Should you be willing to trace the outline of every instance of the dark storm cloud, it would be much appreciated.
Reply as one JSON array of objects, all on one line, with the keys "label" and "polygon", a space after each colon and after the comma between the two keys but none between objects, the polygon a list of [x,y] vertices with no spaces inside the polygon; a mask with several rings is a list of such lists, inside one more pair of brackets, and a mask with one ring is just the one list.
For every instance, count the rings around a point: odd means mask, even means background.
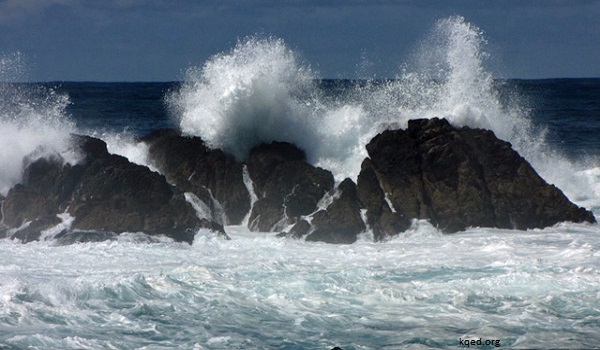
[{"label": "dark storm cloud", "polygon": [[505,75],[523,77],[600,76],[600,1],[518,0],[481,1],[469,0],[442,1],[402,0],[351,0],[347,1],[321,0],[285,1],[263,0],[246,1],[90,0],[0,0],[0,53],[21,52],[27,61],[33,63],[31,80],[178,80],[187,67],[201,64],[212,55],[231,49],[238,39],[255,34],[280,37],[325,77],[351,77],[365,75],[392,78],[400,65],[432,28],[436,20],[454,15],[461,15],[482,29],[489,41],[493,57],[503,65],[492,68]]}]

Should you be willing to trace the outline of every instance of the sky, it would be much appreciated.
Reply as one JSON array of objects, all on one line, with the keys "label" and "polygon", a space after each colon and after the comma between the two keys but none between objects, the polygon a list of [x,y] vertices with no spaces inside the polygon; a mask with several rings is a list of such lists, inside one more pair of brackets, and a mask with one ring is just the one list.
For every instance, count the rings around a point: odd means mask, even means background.
[{"label": "sky", "polygon": [[502,78],[529,78],[600,77],[600,0],[296,0],[213,1],[205,0],[0,0],[0,56],[18,55],[27,69],[26,81],[180,81],[189,67],[200,66],[213,55],[231,50],[237,41],[253,35],[279,37],[323,78],[392,78],[399,72],[399,68],[433,28],[436,21],[450,16],[459,15],[482,30],[488,43],[485,48],[491,58],[487,63],[494,76]]}]

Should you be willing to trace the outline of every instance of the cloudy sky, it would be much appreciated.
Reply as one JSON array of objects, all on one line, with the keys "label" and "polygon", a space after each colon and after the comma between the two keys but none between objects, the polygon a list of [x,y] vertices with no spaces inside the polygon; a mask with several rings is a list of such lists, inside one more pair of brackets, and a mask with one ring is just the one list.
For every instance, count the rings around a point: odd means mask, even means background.
[{"label": "cloudy sky", "polygon": [[207,0],[0,0],[0,55],[19,55],[26,62],[28,81],[169,81],[181,79],[186,68],[200,65],[217,53],[230,50],[240,38],[256,34],[281,38],[324,78],[394,77],[400,66],[432,29],[436,21],[454,15],[460,15],[483,31],[488,41],[486,49],[490,54],[489,68],[499,77],[539,78],[558,77],[600,77],[600,0],[298,0],[211,1]]}]

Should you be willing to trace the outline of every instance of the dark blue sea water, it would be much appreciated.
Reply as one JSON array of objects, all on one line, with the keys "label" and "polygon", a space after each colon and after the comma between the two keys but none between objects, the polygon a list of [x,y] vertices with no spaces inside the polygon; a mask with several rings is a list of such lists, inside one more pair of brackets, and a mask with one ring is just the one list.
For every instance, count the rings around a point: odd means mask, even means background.
[{"label": "dark blue sea water", "polygon": [[[276,238],[273,233],[251,232],[244,226],[225,226],[230,241],[199,230],[192,245],[161,239],[151,241],[141,232],[122,233],[117,240],[59,246],[52,238],[56,231],[44,232],[42,241],[25,244],[8,239],[0,240],[0,349],[331,349],[336,346],[343,349],[514,348],[600,348],[600,230],[599,225],[563,223],[548,228],[524,231],[474,227],[462,233],[444,235],[426,221],[414,221],[409,230],[386,242],[375,243],[368,230],[352,245],[335,245]],[[443,40],[435,40],[438,63],[427,69],[402,69],[394,79],[382,81],[322,80],[279,39],[241,41],[231,52],[214,56],[201,67],[190,67],[183,82],[157,83],[88,83],[0,84],[0,196],[21,181],[24,157],[60,154],[71,164],[80,161],[68,141],[70,133],[92,134],[105,140],[110,150],[144,166],[146,147],[135,138],[158,128],[176,127],[240,158],[257,142],[292,141],[305,150],[311,163],[330,169],[338,180],[356,176],[366,152],[363,145],[384,128],[403,128],[411,118],[445,117],[454,125],[491,129],[527,159],[544,179],[560,188],[573,201],[600,216],[600,79],[497,80],[483,67],[480,32],[460,18],[451,17],[436,26]],[[59,216],[65,226],[73,219],[66,213]]]},{"label": "dark blue sea water", "polygon": [[[516,93],[520,95],[521,103],[530,110],[529,115],[538,129],[547,129],[547,142],[572,157],[587,155],[600,156],[600,78],[578,79],[502,80],[497,82],[498,93],[502,95],[512,96]],[[56,82],[43,84],[47,87],[68,95],[71,102],[66,108],[67,114],[71,116],[79,128],[94,130],[103,129],[114,132],[128,131],[139,137],[159,128],[171,128],[177,126],[176,117],[170,113],[165,97],[169,92],[177,90],[181,82],[132,83]],[[324,80],[318,82],[324,93],[331,96],[340,96],[351,93],[357,85],[365,85],[367,81],[345,80]]]},{"label": "dark blue sea water", "polygon": [[534,123],[540,128],[548,129],[547,139],[550,144],[574,157],[586,155],[600,155],[600,79],[595,79],[555,79],[533,80],[513,80],[508,82],[508,86],[516,86],[517,90],[523,95],[531,109],[531,117]]}]

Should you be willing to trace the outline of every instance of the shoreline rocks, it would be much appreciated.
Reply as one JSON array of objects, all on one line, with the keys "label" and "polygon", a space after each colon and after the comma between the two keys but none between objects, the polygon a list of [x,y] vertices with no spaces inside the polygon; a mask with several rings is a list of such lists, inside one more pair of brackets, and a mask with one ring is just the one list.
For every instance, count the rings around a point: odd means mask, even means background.
[{"label": "shoreline rocks", "polygon": [[26,159],[22,181],[1,198],[0,237],[8,236],[27,242],[40,239],[50,231],[55,239],[67,243],[111,239],[122,232],[144,232],[149,235],[164,235],[190,244],[199,228],[207,228],[227,238],[223,226],[245,224],[252,231],[279,232],[279,236],[331,243],[353,244],[361,233],[370,230],[377,242],[401,233],[409,228],[413,219],[426,219],[445,233],[454,233],[472,227],[491,227],[515,229],[543,228],[563,221],[596,223],[593,214],[569,201],[559,189],[545,182],[508,142],[497,139],[492,131],[465,127],[455,128],[442,118],[410,120],[406,130],[387,130],[375,136],[366,146],[369,157],[363,160],[356,182],[347,178],[336,187],[331,171],[308,164],[303,151],[288,142],[275,142],[255,146],[243,163],[219,149],[210,149],[200,138],[183,135],[174,129],[157,130],[141,139],[148,147],[150,164],[158,173],[118,155],[109,154],[104,141],[88,136],[72,135],[73,147],[81,153],[83,161],[74,165],[66,164],[59,154],[38,158]]},{"label": "shoreline rocks", "polygon": [[221,221],[223,225],[236,225],[240,224],[250,209],[250,198],[243,180],[243,165],[234,160],[234,157],[218,149],[210,149],[199,137],[183,136],[178,130],[169,129],[155,131],[140,140],[149,146],[148,156],[152,165],[162,174],[166,177],[167,181],[185,192],[191,192],[209,206],[214,220]]}]

